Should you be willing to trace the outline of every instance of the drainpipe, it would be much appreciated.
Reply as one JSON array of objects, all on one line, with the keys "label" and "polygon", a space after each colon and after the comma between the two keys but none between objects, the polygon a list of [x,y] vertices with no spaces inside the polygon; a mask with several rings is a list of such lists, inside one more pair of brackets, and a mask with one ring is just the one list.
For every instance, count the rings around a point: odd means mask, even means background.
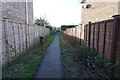
[{"label": "drainpipe", "polygon": [[26,22],[28,25],[28,5],[27,2],[29,1],[26,0]]}]

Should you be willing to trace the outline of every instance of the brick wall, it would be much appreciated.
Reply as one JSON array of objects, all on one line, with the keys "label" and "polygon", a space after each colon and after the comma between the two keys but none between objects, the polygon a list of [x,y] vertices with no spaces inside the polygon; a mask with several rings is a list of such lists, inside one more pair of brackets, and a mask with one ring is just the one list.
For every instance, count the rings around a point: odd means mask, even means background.
[{"label": "brick wall", "polygon": [[104,20],[111,19],[112,16],[118,14],[118,2],[85,2],[87,3],[83,3],[82,5],[86,5],[91,4],[91,8],[87,9],[88,8],[82,8],[82,19],[81,23],[84,24],[88,24],[89,21],[94,22],[96,22]]},{"label": "brick wall", "polygon": [[[7,18],[10,20],[18,21],[22,21],[26,22],[26,2],[2,2],[2,18],[6,17]],[[28,2],[28,20],[29,24],[33,24],[33,2]]]}]

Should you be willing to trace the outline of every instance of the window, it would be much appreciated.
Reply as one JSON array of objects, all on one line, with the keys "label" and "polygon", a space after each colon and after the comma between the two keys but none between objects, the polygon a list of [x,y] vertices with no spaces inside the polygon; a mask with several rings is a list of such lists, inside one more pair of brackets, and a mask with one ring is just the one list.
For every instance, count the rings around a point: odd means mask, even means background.
[{"label": "window", "polygon": [[85,3],[87,1],[85,0],[80,0],[80,3]]},{"label": "window", "polygon": [[91,8],[91,4],[89,4],[85,7],[88,9]]}]

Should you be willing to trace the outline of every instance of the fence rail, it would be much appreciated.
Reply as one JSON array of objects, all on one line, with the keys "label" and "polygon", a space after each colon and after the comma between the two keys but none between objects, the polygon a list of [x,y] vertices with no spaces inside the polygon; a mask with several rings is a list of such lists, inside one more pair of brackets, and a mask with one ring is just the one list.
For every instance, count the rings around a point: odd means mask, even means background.
[{"label": "fence rail", "polygon": [[39,26],[28,25],[22,22],[18,22],[10,20],[4,19],[5,20],[0,20],[0,24],[2,25],[2,34],[1,34],[2,36],[0,40],[2,43],[2,63],[4,64],[6,62],[10,61],[16,57],[16,56],[20,56],[18,55],[23,52],[27,49],[28,49],[33,46],[39,44],[40,40],[39,41],[39,36],[42,35],[44,36],[49,34],[50,32],[51,31],[47,28],[46,28]]}]

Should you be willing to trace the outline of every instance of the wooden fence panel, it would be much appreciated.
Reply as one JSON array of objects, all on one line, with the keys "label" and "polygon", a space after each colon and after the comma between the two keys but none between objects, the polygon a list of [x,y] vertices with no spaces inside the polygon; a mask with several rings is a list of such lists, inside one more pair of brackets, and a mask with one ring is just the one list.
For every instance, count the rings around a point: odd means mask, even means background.
[{"label": "wooden fence panel", "polygon": [[119,28],[118,37],[117,48],[117,52],[116,50],[117,54],[117,61],[120,61],[120,24],[119,22]]},{"label": "wooden fence panel", "polygon": [[87,43],[86,41],[87,45],[88,48],[89,44],[88,46],[89,41],[88,43],[89,39],[89,26],[87,24]]},{"label": "wooden fence panel", "polygon": [[[116,61],[119,61],[120,63],[120,20],[119,23],[119,27],[118,38],[117,43],[116,47],[117,45],[116,54],[117,54],[116,57]],[[119,74],[120,74],[120,66],[116,68],[116,72]]]},{"label": "wooden fence panel", "polygon": [[26,25],[26,39],[27,37],[26,42],[26,46],[28,50],[29,48],[29,38],[28,29],[28,25]]},{"label": "wooden fence panel", "polygon": [[15,52],[13,52],[13,48],[15,49],[17,49],[13,47],[15,47],[14,44],[15,46],[14,42],[14,38],[13,31],[14,33],[12,23],[9,23],[8,21],[9,29],[9,44],[8,44],[11,55],[12,58],[15,57],[16,53],[15,55]]},{"label": "wooden fence panel", "polygon": [[25,25],[23,25],[23,46],[24,44],[23,48],[25,52],[26,49],[26,36]]},{"label": "wooden fence panel", "polygon": [[2,52],[2,62],[3,64],[7,62],[12,60],[13,59],[17,56],[19,56],[21,52],[23,52],[27,49],[28,49],[36,44],[40,43],[39,36],[41,35],[45,36],[49,34],[50,32],[50,30],[46,28],[44,28],[40,26],[32,26],[26,25],[22,23],[13,22],[8,20],[4,20],[6,21],[1,21],[2,27],[0,36],[1,35],[2,35],[0,39],[2,47],[1,54]]},{"label": "wooden fence panel", "polygon": [[80,26],[80,43],[81,45],[85,45],[85,42],[83,41],[84,39],[84,30],[83,26]]},{"label": "wooden fence panel", "polygon": [[5,26],[5,23],[6,22],[2,22],[2,58],[2,62],[4,63],[10,60],[8,60],[7,45],[6,42],[6,38],[4,37],[6,37],[5,33],[6,35],[5,31],[5,27],[4,28],[3,26]]},{"label": "wooden fence panel", "polygon": [[15,33],[15,37],[16,45],[16,54],[20,53],[19,46],[20,48],[19,43],[19,39],[18,28],[18,24],[15,23],[14,26],[15,31],[14,29]]},{"label": "wooden fence panel", "polygon": [[84,33],[85,44],[87,47],[87,26],[85,24],[85,31],[84,29],[85,33],[84,31],[85,35]]},{"label": "wooden fence panel", "polygon": [[[79,26],[76,26],[76,42],[78,45],[80,40],[79,36],[80,32],[79,34]],[[70,31],[69,29],[69,33],[70,35]]]},{"label": "wooden fence panel", "polygon": [[80,45],[81,45],[81,33],[80,26],[78,26],[78,37]]},{"label": "wooden fence panel", "polygon": [[106,25],[106,34],[105,47],[105,51],[104,56],[105,54],[106,58],[110,59],[111,52],[112,42],[112,34],[113,22],[107,22]]},{"label": "wooden fence panel", "polygon": [[23,49],[23,34],[22,29],[22,25],[21,23],[19,28],[20,36],[20,40],[21,48],[20,46],[21,52],[25,51]]},{"label": "wooden fence panel", "polygon": [[31,27],[30,25],[29,28],[29,35],[30,43],[30,47],[32,47],[31,43],[32,45],[32,36],[31,32],[32,34]]},{"label": "wooden fence panel", "polygon": [[93,40],[94,36],[93,38],[94,33],[93,35],[94,31],[94,25],[92,23],[91,27],[91,31],[90,34],[91,32],[90,39],[90,47],[93,48]]},{"label": "wooden fence panel", "polygon": [[99,38],[99,46],[98,44],[99,48],[99,51],[98,51],[101,56],[103,55],[104,42],[104,37],[105,27],[104,29],[105,25],[103,21],[101,24],[100,22],[100,29],[99,33],[100,31]]},{"label": "wooden fence panel", "polygon": [[94,47],[97,51],[97,44],[98,40],[97,42],[98,38],[98,24],[95,24],[95,32],[94,36],[95,34],[94,41]]}]

